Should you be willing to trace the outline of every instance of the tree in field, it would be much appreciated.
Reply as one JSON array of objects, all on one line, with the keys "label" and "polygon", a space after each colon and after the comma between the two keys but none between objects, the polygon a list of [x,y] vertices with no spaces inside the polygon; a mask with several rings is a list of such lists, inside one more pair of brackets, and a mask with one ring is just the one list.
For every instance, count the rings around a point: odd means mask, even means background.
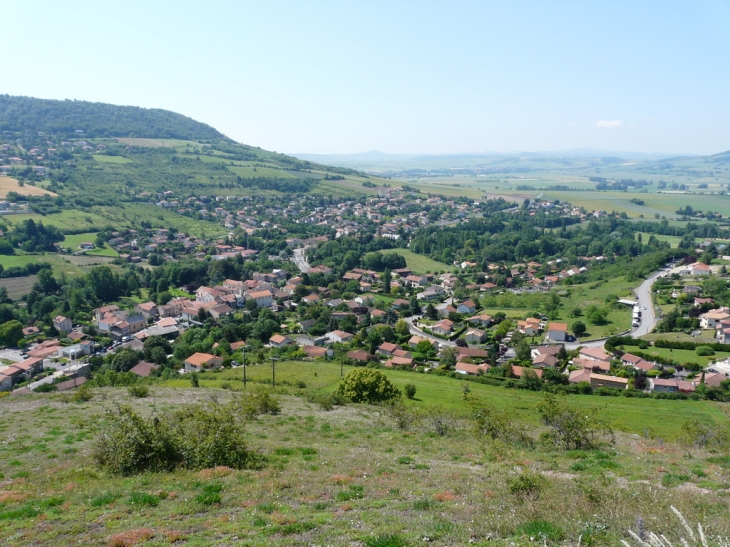
[{"label": "tree in field", "polygon": [[346,398],[356,403],[365,403],[372,404],[397,399],[401,397],[401,393],[398,388],[391,383],[383,372],[375,369],[362,368],[358,368],[348,372],[338,385],[337,392]]},{"label": "tree in field", "polygon": [[456,363],[458,352],[455,347],[447,347],[442,350],[441,355],[440,363],[443,368],[453,369]]},{"label": "tree in field", "polygon": [[586,333],[586,325],[581,321],[575,321],[572,326],[572,330],[576,337],[579,337]]},{"label": "tree in field", "polygon": [[408,322],[402,319],[399,319],[395,326],[395,330],[398,335],[403,336],[408,335],[410,331]]},{"label": "tree in field", "polygon": [[435,307],[434,307],[432,303],[429,303],[426,308],[425,313],[426,318],[431,320],[435,320],[438,319],[438,313]]},{"label": "tree in field", "polygon": [[12,320],[0,325],[0,344],[10,347],[15,347],[23,337],[22,328],[23,330],[23,326],[18,320]]},{"label": "tree in field", "polygon": [[391,269],[385,268],[382,279],[383,279],[383,282],[384,294],[389,294],[390,290],[390,285],[392,280],[392,276],[390,270]]},{"label": "tree in field", "polygon": [[116,354],[112,363],[112,368],[118,372],[127,372],[137,364],[141,360],[139,352],[129,349],[124,349]]},{"label": "tree in field", "polygon": [[410,383],[409,383],[404,386],[404,388],[405,392],[408,399],[414,399],[416,394],[417,389],[415,385]]},{"label": "tree in field", "polygon": [[516,358],[521,361],[531,361],[531,349],[529,343],[525,340],[521,340],[517,345],[515,349],[516,353]]}]

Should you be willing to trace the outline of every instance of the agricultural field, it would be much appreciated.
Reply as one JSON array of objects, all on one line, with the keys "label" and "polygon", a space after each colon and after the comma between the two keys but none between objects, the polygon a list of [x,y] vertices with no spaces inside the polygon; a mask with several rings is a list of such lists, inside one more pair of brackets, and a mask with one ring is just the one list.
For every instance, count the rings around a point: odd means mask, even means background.
[{"label": "agricultural field", "polygon": [[4,221],[11,225],[16,225],[27,219],[33,219],[35,223],[40,222],[46,225],[52,225],[58,227],[61,231],[96,230],[100,230],[106,227],[110,224],[110,219],[102,213],[87,211],[69,209],[57,213],[46,215],[33,214],[11,215],[4,217]]},{"label": "agricultural field", "polygon": [[[149,399],[132,399],[125,389],[95,388],[90,401],[74,403],[68,395],[33,395],[0,399],[0,412],[7,418],[0,427],[0,471],[3,475],[0,539],[8,547],[74,545],[190,544],[200,547],[227,545],[273,546],[314,545],[415,546],[427,539],[431,545],[475,545],[503,547],[530,543],[529,537],[544,537],[544,544],[614,545],[626,537],[640,515],[647,530],[665,534],[677,544],[682,529],[668,506],[677,506],[693,525],[700,520],[708,534],[728,535],[726,488],[730,477],[727,457],[697,449],[681,450],[670,438],[686,418],[722,420],[721,406],[706,402],[635,400],[623,398],[571,397],[569,403],[611,414],[613,421],[640,434],[618,433],[615,446],[596,450],[561,451],[539,443],[533,448],[492,445],[473,436],[462,394],[463,381],[404,372],[387,373],[400,386],[409,381],[417,385],[416,400],[407,403],[423,411],[421,420],[401,431],[384,408],[355,404],[326,411],[291,393],[304,391],[289,387],[278,389],[282,412],[247,422],[246,445],[256,456],[255,465],[239,470],[226,467],[120,476],[100,470],[93,457],[96,436],[118,404],[129,404],[146,417],[213,400],[225,403],[236,394],[232,389],[153,387]],[[534,435],[542,430],[533,412],[540,395],[470,384],[473,393],[524,418]],[[282,381],[293,381],[314,370],[334,386],[340,370],[335,364],[280,364]],[[436,434],[429,416],[449,416],[446,436]],[[271,368],[261,365],[248,369],[255,376]],[[442,400],[449,410],[438,410]]]},{"label": "agricultural field", "polygon": [[6,176],[0,176],[0,198],[5,198],[9,192],[14,192],[20,195],[35,196],[40,196],[45,195],[56,196],[57,194],[48,190],[28,184],[20,185],[16,179]]},{"label": "agricultural field", "polygon": [[121,156],[116,156],[102,155],[96,154],[92,156],[95,161],[102,163],[115,164],[121,164],[132,163],[132,160]]},{"label": "agricultural field", "polygon": [[[0,263],[6,269],[12,267],[23,267],[30,263],[45,262],[51,264],[55,276],[59,277],[62,275],[69,277],[75,277],[86,274],[91,267],[99,265],[108,265],[112,258],[104,256],[77,256],[54,253],[43,253],[39,254],[19,254],[8,256],[0,256]],[[114,268],[118,266],[109,265]],[[1,282],[6,280],[0,279]]]},{"label": "agricultural field", "polygon": [[121,143],[129,146],[133,146],[153,148],[163,147],[164,148],[174,148],[190,146],[196,147],[200,146],[197,142],[177,139],[161,139],[139,138],[117,138],[116,140]]},{"label": "agricultural field", "polygon": [[388,250],[379,251],[384,254],[389,254],[393,253],[398,254],[404,257],[407,265],[415,275],[421,275],[429,272],[433,273],[437,271],[450,271],[454,266],[436,261],[428,257],[414,253],[406,249],[386,249]]},{"label": "agricultural field", "polygon": [[12,299],[16,299],[30,292],[37,279],[37,275],[26,276],[13,278],[0,278],[0,286],[5,287],[7,290],[8,297]]}]

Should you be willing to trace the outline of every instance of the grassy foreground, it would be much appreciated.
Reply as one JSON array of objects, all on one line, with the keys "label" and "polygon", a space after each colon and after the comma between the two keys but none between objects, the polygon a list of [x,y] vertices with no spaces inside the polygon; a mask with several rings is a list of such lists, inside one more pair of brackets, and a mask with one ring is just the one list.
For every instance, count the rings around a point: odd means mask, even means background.
[{"label": "grassy foreground", "polygon": [[[662,532],[673,540],[680,531],[668,506],[673,503],[693,522],[701,520],[709,534],[729,534],[727,495],[730,459],[695,451],[690,456],[671,444],[632,435],[620,435],[613,450],[560,452],[540,446],[532,451],[506,448],[486,450],[469,432],[467,420],[456,419],[448,436],[436,436],[427,424],[407,431],[398,430],[387,414],[375,407],[353,405],[326,412],[302,398],[282,395],[282,414],[262,417],[247,425],[247,444],[266,459],[261,468],[237,471],[225,468],[119,477],[107,475],[97,468],[91,456],[93,438],[106,410],[126,401],[144,415],[212,399],[225,401],[233,395],[231,390],[155,387],[148,399],[130,399],[125,389],[96,389],[91,402],[70,403],[61,395],[36,395],[0,399],[0,410],[5,418],[0,428],[0,472],[0,543],[10,546],[71,544],[125,546],[188,545],[192,546],[387,545],[417,545],[426,541],[434,545],[528,545],[531,537],[541,544],[586,545],[616,545],[641,515],[647,530]],[[504,401],[511,395],[516,409],[530,415],[532,400],[504,389]],[[434,397],[443,386],[439,384],[430,392],[420,383],[418,399]],[[396,534],[401,543],[371,543],[382,534]],[[674,416],[670,407],[656,408],[657,415]],[[719,412],[716,406],[696,404],[708,412]],[[455,397],[447,396],[456,410]]]}]

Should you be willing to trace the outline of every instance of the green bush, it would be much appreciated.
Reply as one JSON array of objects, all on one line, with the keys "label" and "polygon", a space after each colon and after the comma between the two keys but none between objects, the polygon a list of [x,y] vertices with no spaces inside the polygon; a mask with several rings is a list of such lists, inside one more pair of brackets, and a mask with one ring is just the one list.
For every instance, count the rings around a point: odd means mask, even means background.
[{"label": "green bush", "polygon": [[307,394],[307,398],[308,402],[318,405],[322,410],[328,411],[332,410],[335,406],[344,406],[347,404],[347,400],[342,393],[336,391],[328,393],[315,392],[313,391]]},{"label": "green bush", "polygon": [[711,356],[715,355],[715,351],[709,346],[703,345],[704,346],[699,346],[695,349],[695,353],[699,356]]},{"label": "green bush", "polygon": [[376,369],[362,368],[358,368],[348,372],[338,385],[337,392],[341,394],[346,398],[356,403],[378,403],[400,398],[401,394],[397,387],[393,385],[384,373]]},{"label": "green bush", "polygon": [[510,493],[520,498],[538,498],[547,487],[548,483],[547,479],[541,475],[532,471],[526,470],[516,476],[507,479],[507,485]]},{"label": "green bush", "polygon": [[93,398],[93,394],[91,389],[85,383],[75,390],[71,398],[72,402],[87,402]]},{"label": "green bush", "polygon": [[408,399],[414,399],[416,394],[417,389],[415,385],[410,383],[409,383],[404,386],[404,390],[406,395]]},{"label": "green bush", "polygon": [[537,408],[543,422],[549,429],[540,436],[544,441],[564,450],[590,450],[598,448],[601,444],[606,443],[612,444],[614,440],[612,429],[597,417],[595,412],[588,412],[571,408],[565,403],[564,398],[560,399],[554,395],[546,393],[543,400]]},{"label": "green bush", "polygon": [[208,405],[193,405],[149,418],[142,417],[129,406],[121,406],[115,411],[110,411],[95,440],[92,454],[100,467],[113,474],[130,475],[148,471],[153,472],[171,471],[178,468],[195,469],[224,466],[240,469],[252,465],[253,459],[246,446],[241,412],[237,403],[222,405],[212,403]]},{"label": "green bush", "polygon": [[150,390],[148,385],[142,384],[135,384],[137,385],[132,385],[128,387],[128,393],[131,397],[140,398],[145,398],[149,396]]},{"label": "green bush", "polygon": [[235,404],[243,415],[250,418],[257,416],[266,414],[275,415],[280,413],[281,409],[279,401],[268,391],[263,389],[259,389],[245,395]]}]

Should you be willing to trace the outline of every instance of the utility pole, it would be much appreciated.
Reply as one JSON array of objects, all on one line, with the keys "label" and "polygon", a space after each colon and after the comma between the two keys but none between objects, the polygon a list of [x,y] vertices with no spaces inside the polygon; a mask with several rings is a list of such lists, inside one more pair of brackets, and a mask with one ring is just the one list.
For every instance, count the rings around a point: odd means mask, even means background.
[{"label": "utility pole", "polygon": [[271,358],[272,364],[272,387],[276,388],[275,387],[275,361],[278,359],[272,356]]},{"label": "utility pole", "polygon": [[245,346],[242,346],[242,353],[243,359],[242,357],[243,365],[243,377],[244,389],[246,389],[247,384],[246,369],[245,350]]}]

